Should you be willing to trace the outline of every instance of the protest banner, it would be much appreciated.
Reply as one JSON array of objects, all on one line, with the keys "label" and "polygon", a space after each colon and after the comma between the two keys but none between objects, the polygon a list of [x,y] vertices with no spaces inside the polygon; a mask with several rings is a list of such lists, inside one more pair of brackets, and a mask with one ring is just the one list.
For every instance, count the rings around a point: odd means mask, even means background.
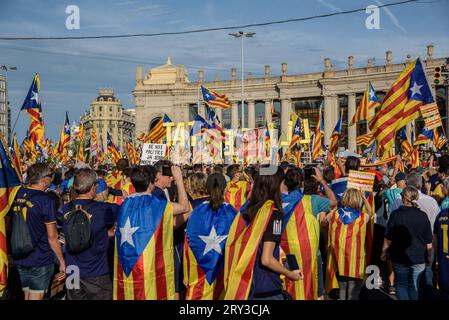
[{"label": "protest banner", "polygon": [[140,164],[143,165],[152,165],[159,160],[164,159],[166,155],[166,144],[159,144],[145,143],[143,146]]},{"label": "protest banner", "polygon": [[375,173],[371,172],[358,171],[354,170],[350,170],[348,178],[347,188],[349,189],[350,188],[357,189],[361,191],[372,192],[373,190],[373,186],[375,177]]}]

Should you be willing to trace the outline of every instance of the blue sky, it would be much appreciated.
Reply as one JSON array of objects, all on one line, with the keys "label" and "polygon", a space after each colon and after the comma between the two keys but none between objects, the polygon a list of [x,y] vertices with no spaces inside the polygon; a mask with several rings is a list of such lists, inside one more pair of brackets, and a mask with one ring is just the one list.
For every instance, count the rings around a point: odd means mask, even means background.
[{"label": "blue sky", "polygon": [[[126,109],[133,106],[131,91],[134,87],[136,64],[141,63],[145,71],[165,63],[168,55],[172,56],[174,64],[186,64],[190,80],[195,81],[198,68],[205,69],[205,79],[214,79],[217,72],[222,79],[230,79],[231,66],[240,67],[240,42],[228,35],[228,30],[197,34],[147,38],[90,40],[38,41],[0,41],[0,65],[4,64],[17,66],[19,70],[9,72],[9,98],[14,122],[35,72],[40,74],[46,133],[52,139],[58,139],[65,113],[68,109],[70,121],[78,121],[80,115],[85,112],[101,87],[112,87]],[[284,0],[280,1],[254,0],[191,0],[187,1],[109,0],[105,1],[57,0],[0,0],[0,36],[73,36],[177,31],[254,23],[303,17],[365,7],[372,4],[392,3],[398,0]],[[449,0],[424,0],[420,2],[380,9],[380,30],[365,29],[366,12],[309,21],[253,28],[246,30],[256,32],[256,36],[245,43],[245,69],[255,76],[263,76],[264,64],[270,64],[273,76],[281,73],[281,63],[288,62],[288,73],[292,74],[323,71],[324,57],[330,57],[337,70],[345,68],[348,55],[354,55],[356,67],[365,65],[368,58],[375,58],[376,64],[384,64],[386,50],[392,50],[394,62],[403,61],[408,53],[414,57],[426,55],[426,44],[435,44],[434,57],[449,57],[449,23],[446,16],[449,11]],[[80,9],[80,30],[66,30],[65,23],[67,16],[65,10],[68,5],[77,5]],[[24,137],[29,118],[22,112],[16,130],[20,140]]]}]

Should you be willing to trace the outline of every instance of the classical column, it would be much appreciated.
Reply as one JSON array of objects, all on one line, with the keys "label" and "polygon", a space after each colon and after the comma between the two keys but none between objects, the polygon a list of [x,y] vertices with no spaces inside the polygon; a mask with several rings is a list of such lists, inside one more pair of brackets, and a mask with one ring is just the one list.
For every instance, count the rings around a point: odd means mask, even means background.
[{"label": "classical column", "polygon": [[189,121],[189,115],[190,111],[189,109],[189,105],[184,105],[183,110],[184,110],[183,117],[183,122],[185,122],[187,124]]},{"label": "classical column", "polygon": [[291,115],[291,99],[282,99],[281,102],[281,135],[283,131],[284,132],[287,133],[288,131],[288,123],[290,119]]},{"label": "classical column", "polygon": [[234,129],[238,129],[239,125],[238,110],[238,102],[233,101],[232,103],[231,110],[231,128]]},{"label": "classical column", "polygon": [[349,125],[356,111],[356,98],[355,93],[352,93],[348,94],[348,145],[348,149],[351,151],[356,152],[356,148],[357,128],[357,124],[350,126]]},{"label": "classical column", "polygon": [[198,113],[201,117],[205,118],[206,116],[205,106],[201,101],[199,104]]},{"label": "classical column", "polygon": [[337,95],[328,95],[324,97],[324,128],[325,132],[324,137],[324,143],[328,145],[330,141],[330,137],[333,130],[336,124],[338,117],[338,99]]},{"label": "classical column", "polygon": [[255,128],[255,101],[248,101],[248,128]]},{"label": "classical column", "polygon": [[272,100],[266,100],[264,101],[265,105],[265,120],[269,123],[273,122],[272,121],[272,117],[271,113],[273,102]]}]

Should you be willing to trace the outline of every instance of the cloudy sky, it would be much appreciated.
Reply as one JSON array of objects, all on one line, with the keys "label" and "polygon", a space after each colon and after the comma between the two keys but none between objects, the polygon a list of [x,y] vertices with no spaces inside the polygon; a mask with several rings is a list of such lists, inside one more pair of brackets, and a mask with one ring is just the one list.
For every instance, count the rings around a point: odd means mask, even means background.
[{"label": "cloudy sky", "polygon": [[[140,63],[146,71],[155,66],[164,64],[168,56],[172,56],[174,64],[184,64],[187,68],[190,80],[195,82],[198,68],[205,69],[205,79],[213,80],[218,72],[222,79],[229,79],[232,66],[240,67],[240,42],[228,35],[229,30],[194,34],[146,38],[72,40],[10,41],[0,40],[0,65],[15,65],[19,70],[9,72],[9,98],[14,122],[35,72],[40,74],[46,133],[52,139],[58,139],[65,111],[69,111],[70,121],[78,121],[81,114],[85,112],[100,87],[112,87],[126,109],[133,106],[131,91],[134,85],[136,65]],[[305,17],[395,2],[400,0],[285,0],[279,1],[257,0],[153,0],[105,0],[99,1],[77,0],[0,0],[0,37],[42,36],[80,36],[167,32],[240,25]],[[380,30],[369,30],[364,26],[368,15],[364,12],[300,22],[252,28],[245,30],[256,32],[256,37],[247,40],[245,47],[245,69],[256,77],[263,75],[265,64],[270,64],[273,76],[281,73],[281,63],[288,62],[288,73],[292,74],[323,71],[324,57],[330,57],[337,70],[345,68],[348,55],[354,55],[356,67],[365,65],[368,58],[375,58],[376,65],[385,63],[385,51],[392,50],[394,62],[404,61],[406,54],[426,56],[426,44],[435,44],[435,57],[449,57],[449,23],[447,19],[449,0],[420,0],[419,2],[380,9]],[[68,5],[77,5],[80,10],[80,30],[67,30],[65,24],[67,16],[65,12]],[[22,112],[16,130],[20,139],[24,136],[28,123],[27,115]]]}]

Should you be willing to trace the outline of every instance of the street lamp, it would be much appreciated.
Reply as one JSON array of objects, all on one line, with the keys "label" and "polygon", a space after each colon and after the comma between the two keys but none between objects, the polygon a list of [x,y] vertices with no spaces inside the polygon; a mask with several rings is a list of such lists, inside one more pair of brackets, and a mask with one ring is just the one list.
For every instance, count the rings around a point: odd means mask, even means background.
[{"label": "street lamp", "polygon": [[247,32],[239,31],[235,33],[229,33],[229,35],[234,37],[237,38],[241,38],[241,119],[242,117],[241,127],[243,130],[244,126],[244,41],[243,41],[245,37],[252,37],[256,34],[253,32]]},{"label": "street lamp", "polygon": [[[9,118],[8,117],[8,103],[9,105],[8,96],[8,90],[7,85],[8,87],[8,81],[7,76],[8,70],[15,71],[17,70],[17,67],[15,66],[0,65],[0,70],[4,70],[5,72],[5,116],[6,114],[5,119]],[[10,143],[10,136],[9,132],[8,132],[7,139],[8,146]],[[8,121],[6,121],[6,127],[8,127]],[[7,131],[9,130],[7,128],[5,131]],[[15,126],[16,124],[14,124],[14,128]],[[6,133],[4,133],[5,135],[6,137]],[[17,123],[17,119],[16,122]]]}]

